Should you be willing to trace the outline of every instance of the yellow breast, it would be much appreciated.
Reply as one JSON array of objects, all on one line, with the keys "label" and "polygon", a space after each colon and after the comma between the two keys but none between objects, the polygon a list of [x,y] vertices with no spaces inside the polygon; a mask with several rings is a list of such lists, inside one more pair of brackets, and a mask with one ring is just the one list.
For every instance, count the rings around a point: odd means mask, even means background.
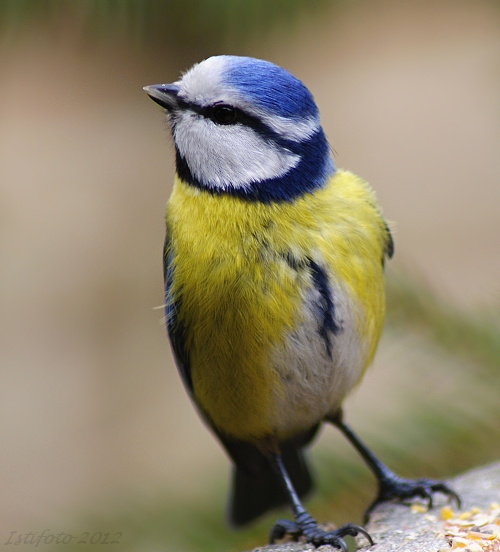
[{"label": "yellow breast", "polygon": [[248,201],[227,195],[212,195],[177,180],[167,207],[166,217],[173,271],[172,276],[171,299],[177,306],[176,316],[183,326],[183,345],[188,353],[194,397],[218,429],[237,438],[255,440],[272,433],[277,398],[285,386],[272,360],[286,338],[302,321],[301,304],[312,282],[305,272],[294,270],[293,265],[309,258],[324,264],[334,289],[337,283],[352,296],[352,301],[360,307],[353,322],[364,343],[363,368],[367,366],[373,356],[381,329],[384,305],[381,260],[383,255],[385,230],[373,193],[365,182],[348,172],[337,171],[324,188],[292,202],[266,204]]}]

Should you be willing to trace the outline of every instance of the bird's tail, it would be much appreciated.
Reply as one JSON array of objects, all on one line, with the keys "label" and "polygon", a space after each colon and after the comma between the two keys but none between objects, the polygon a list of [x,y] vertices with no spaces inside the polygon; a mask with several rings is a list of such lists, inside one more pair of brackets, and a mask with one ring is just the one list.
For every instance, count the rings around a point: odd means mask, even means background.
[{"label": "bird's tail", "polygon": [[[277,475],[268,462],[262,457],[263,461],[255,474],[250,474],[237,467],[233,470],[233,483],[228,512],[229,523],[234,526],[240,526],[252,521],[269,510],[289,504],[289,500]],[[312,489],[312,479],[302,449],[286,444],[281,450],[282,459],[296,491],[301,498]]]}]

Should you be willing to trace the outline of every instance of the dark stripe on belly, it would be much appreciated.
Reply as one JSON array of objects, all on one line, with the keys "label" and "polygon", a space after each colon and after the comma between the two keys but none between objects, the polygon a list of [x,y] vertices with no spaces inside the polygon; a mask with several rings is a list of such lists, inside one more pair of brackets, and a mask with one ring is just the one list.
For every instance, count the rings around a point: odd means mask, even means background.
[{"label": "dark stripe on belly", "polygon": [[328,356],[332,357],[332,350],[331,335],[337,335],[342,329],[341,325],[336,322],[335,317],[335,306],[332,291],[326,271],[319,265],[308,257],[307,263],[310,270],[314,287],[320,293],[320,301],[319,305],[321,318],[319,328],[319,333],[324,341]]}]

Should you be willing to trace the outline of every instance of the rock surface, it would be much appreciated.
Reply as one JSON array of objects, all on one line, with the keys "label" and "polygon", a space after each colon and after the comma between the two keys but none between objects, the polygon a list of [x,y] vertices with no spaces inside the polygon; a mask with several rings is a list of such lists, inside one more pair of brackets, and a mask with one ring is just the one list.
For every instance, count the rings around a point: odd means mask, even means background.
[{"label": "rock surface", "polygon": [[[461,496],[462,506],[459,512],[454,505],[449,505],[444,497],[435,494],[433,510],[428,510],[421,502],[415,502],[411,506],[391,503],[382,505],[372,514],[371,519],[366,528],[376,543],[371,547],[366,545],[366,541],[359,536],[357,552],[443,552],[453,550],[464,552],[500,552],[500,462],[472,470],[449,481],[450,485]],[[277,545],[270,545],[257,548],[251,552],[330,552],[337,550],[330,546],[322,546],[316,549],[311,544],[288,543]]]}]

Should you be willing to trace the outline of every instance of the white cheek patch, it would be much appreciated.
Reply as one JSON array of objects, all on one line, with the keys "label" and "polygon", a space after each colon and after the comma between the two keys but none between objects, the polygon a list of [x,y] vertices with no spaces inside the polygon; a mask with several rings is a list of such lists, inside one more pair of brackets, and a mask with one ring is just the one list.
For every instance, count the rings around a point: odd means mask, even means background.
[{"label": "white cheek patch", "polygon": [[240,188],[247,188],[253,183],[282,176],[298,164],[300,157],[283,148],[265,140],[254,130],[241,124],[231,125],[218,125],[200,115],[189,110],[178,113],[174,128],[174,139],[179,152],[186,161],[193,176],[201,183],[207,186],[221,189]]}]

